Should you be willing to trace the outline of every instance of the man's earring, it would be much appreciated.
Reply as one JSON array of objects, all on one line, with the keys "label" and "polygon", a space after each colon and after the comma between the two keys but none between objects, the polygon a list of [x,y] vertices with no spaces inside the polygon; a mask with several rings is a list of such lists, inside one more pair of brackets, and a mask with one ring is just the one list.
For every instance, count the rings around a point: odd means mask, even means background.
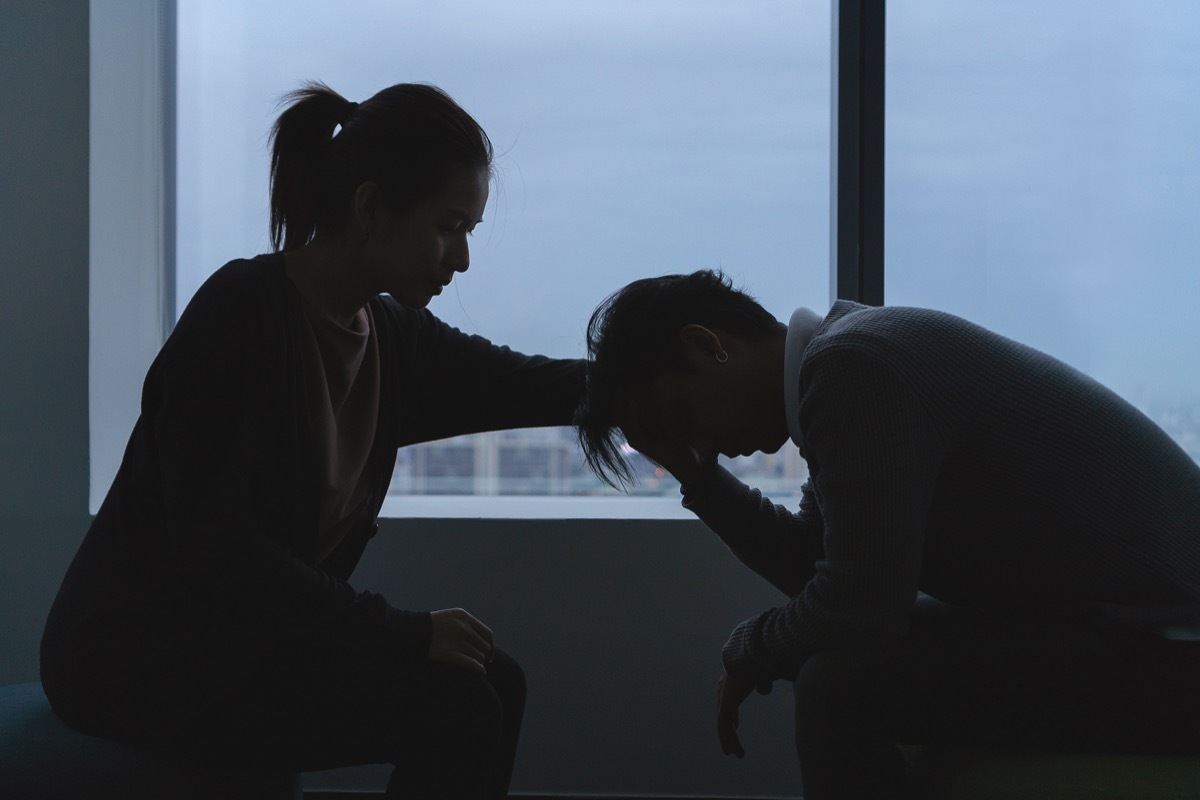
[{"label": "man's earring", "polygon": [[719,363],[723,363],[727,362],[729,357],[727,352],[722,350],[723,351],[718,351],[715,355],[716,361]]}]

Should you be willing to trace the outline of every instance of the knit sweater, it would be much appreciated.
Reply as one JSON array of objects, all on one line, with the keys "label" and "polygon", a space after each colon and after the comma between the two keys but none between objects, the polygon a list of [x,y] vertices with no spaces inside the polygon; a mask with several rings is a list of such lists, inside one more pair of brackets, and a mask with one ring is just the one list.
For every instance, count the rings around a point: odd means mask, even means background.
[{"label": "knit sweater", "polygon": [[949,314],[914,308],[874,308],[839,300],[820,324],[804,350],[799,370],[784,377],[799,385],[798,444],[810,470],[797,512],[773,504],[717,466],[684,490],[684,504],[720,536],[741,560],[785,593],[790,600],[740,623],[722,650],[727,671],[763,688],[773,679],[794,679],[806,656],[823,649],[885,645],[906,636],[910,611],[920,591],[947,602],[1008,614],[1078,614],[1103,625],[1196,625],[1200,613],[1200,467],[1152,421],[1101,384],[1045,354]]}]

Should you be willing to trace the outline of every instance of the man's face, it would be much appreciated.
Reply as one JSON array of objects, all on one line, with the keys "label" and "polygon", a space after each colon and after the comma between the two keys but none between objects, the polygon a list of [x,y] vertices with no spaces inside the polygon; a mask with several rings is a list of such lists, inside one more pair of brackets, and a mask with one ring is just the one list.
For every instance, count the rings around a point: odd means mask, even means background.
[{"label": "man's face", "polygon": [[722,454],[728,457],[746,456],[756,452],[776,452],[788,438],[782,411],[782,398],[763,388],[762,382],[743,372],[735,362],[719,363],[713,360],[692,371],[666,373],[647,387],[634,392],[633,400],[637,405],[645,436],[672,445],[692,448],[704,455]]}]

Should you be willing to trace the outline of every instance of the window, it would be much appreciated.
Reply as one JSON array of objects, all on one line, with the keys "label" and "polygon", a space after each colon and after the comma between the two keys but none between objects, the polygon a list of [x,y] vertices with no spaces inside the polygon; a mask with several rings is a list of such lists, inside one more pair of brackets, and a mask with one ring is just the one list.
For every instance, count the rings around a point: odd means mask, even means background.
[{"label": "window", "polygon": [[[584,355],[583,330],[592,309],[609,293],[637,277],[716,266],[747,286],[783,321],[801,303],[820,307],[828,297],[830,20],[828,2],[697,3],[693,2],[494,3],[461,1],[433,4],[238,2],[183,0],[178,5],[178,310],[205,277],[224,262],[267,250],[267,134],[282,94],[308,79],[319,79],[357,101],[393,82],[424,79],[442,86],[482,123],[497,147],[497,178],[485,217],[472,242],[472,268],[429,308],[449,323],[521,350],[565,357]],[[392,495],[611,495],[584,467],[569,428],[486,434],[404,448],[399,454]],[[740,459],[732,466],[769,491],[796,492],[805,468],[797,453],[786,447],[779,455]],[[676,497],[677,485],[646,464],[638,494]],[[410,500],[397,513],[438,513],[438,502]],[[461,500],[439,506],[461,514]]]},{"label": "window", "polygon": [[1194,308],[1200,293],[1200,243],[1194,234],[1200,195],[1200,6],[1190,2],[1086,2],[895,0],[888,7],[887,78],[887,303],[929,306],[957,313],[1057,356],[1103,382],[1146,412],[1200,461],[1200,372],[1193,368],[1189,347],[1200,338],[1200,319]]},{"label": "window", "polygon": [[89,7],[90,43],[89,267],[89,441],[91,459],[89,509],[97,512],[117,471],[130,432],[137,418],[142,380],[174,316],[172,307],[173,207],[173,72],[174,5],[156,0],[92,0]]},{"label": "window", "polygon": [[[446,87],[485,124],[499,147],[499,178],[468,276],[433,307],[447,321],[526,350],[578,356],[584,318],[602,297],[634,276],[718,266],[749,286],[782,318],[797,301],[819,306],[825,297],[828,232],[830,3],[522,5],[451,4],[417,9],[299,6],[184,0],[177,5],[149,0],[92,0],[93,103],[92,509],[99,506],[134,418],[141,377],[175,311],[220,262],[266,248],[266,136],[279,94],[306,77],[325,79],[347,95],[360,98],[393,79],[431,79]],[[1187,2],[978,2],[892,0],[887,20],[887,303],[943,307],[1056,354],[1130,398],[1200,459],[1200,387],[1174,354],[1197,333],[1189,301],[1200,287],[1190,223],[1200,202],[1198,186],[1197,10]],[[582,470],[567,430],[504,433],[413,448],[402,454],[393,487],[411,514],[440,513],[436,496],[462,492],[581,495],[600,490]],[[796,486],[803,465],[762,458],[732,465],[774,495]],[[179,165],[179,248],[162,233],[176,194],[164,190]],[[523,514],[602,514],[581,500],[562,500]],[[649,472],[643,493],[671,495],[674,488]],[[147,273],[144,263],[166,263],[178,251],[179,272]],[[179,162],[168,153],[178,94]],[[130,213],[116,201],[141,194],[152,199]],[[179,64],[178,93],[170,73]]]}]

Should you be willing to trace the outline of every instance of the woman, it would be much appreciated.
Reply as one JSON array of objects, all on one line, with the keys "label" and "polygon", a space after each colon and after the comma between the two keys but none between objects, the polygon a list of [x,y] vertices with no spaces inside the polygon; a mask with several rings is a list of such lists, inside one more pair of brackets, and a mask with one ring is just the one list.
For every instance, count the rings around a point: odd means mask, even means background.
[{"label": "woman", "polygon": [[373,534],[399,446],[477,431],[569,423],[583,389],[583,362],[524,356],[442,324],[424,308],[469,263],[468,236],[482,217],[491,176],[492,146],[478,123],[438,88],[401,83],[357,105],[320,84],[295,92],[272,130],[271,197],[272,254],[227,263],[199,289],[147,374],[139,417],[115,481],[63,582],[42,638],[42,681],[53,708],[67,723],[87,733],[210,758],[303,770],[368,763],[396,763],[388,791],[415,796],[503,796],[511,774],[524,700],[524,679],[515,662],[493,647],[491,630],[464,610],[402,611],[346,582]]}]

